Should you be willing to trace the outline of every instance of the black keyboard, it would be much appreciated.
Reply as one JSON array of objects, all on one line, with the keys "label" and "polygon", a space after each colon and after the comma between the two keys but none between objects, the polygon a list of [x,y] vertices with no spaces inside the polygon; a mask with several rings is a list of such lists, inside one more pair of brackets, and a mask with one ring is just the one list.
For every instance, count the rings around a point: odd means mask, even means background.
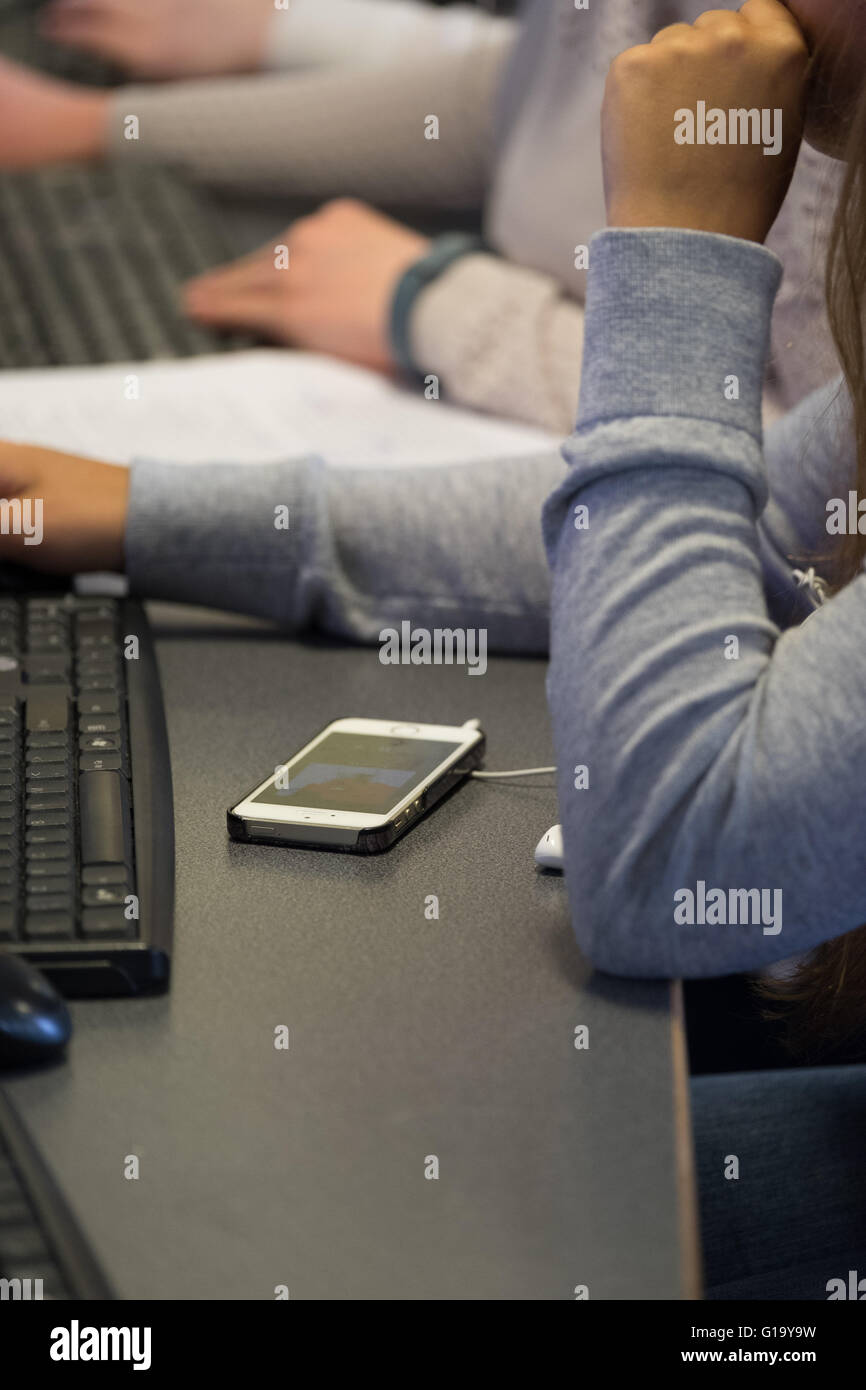
[{"label": "black keyboard", "polygon": [[[161,167],[127,164],[121,160],[102,164],[57,166],[23,173],[0,173],[0,369],[69,366],[180,357],[246,348],[256,341],[249,336],[208,330],[191,323],[179,309],[179,288],[189,279],[236,256],[237,250],[223,228],[219,212],[205,191],[180,173]],[[38,29],[39,0],[0,0],[0,54],[64,79],[106,88],[123,79],[121,73],[88,54],[45,41]]]},{"label": "black keyboard", "polygon": [[128,994],[167,987],[172,931],[174,858],[170,767],[159,680],[146,617],[140,605],[127,599],[65,593],[0,593],[0,950],[29,958],[67,995]]},{"label": "black keyboard", "polygon": [[234,252],[205,193],[168,169],[112,163],[90,166],[64,165],[32,172],[0,174],[0,368],[31,368],[184,357],[251,346],[250,337],[212,332],[196,326],[180,311],[179,289],[187,280],[234,257]]},{"label": "black keyboard", "polygon": [[[114,1296],[80,1231],[7,1098],[0,1091],[0,1301],[107,1300]],[[3,1311],[0,1318],[8,1317],[10,1310]]]}]

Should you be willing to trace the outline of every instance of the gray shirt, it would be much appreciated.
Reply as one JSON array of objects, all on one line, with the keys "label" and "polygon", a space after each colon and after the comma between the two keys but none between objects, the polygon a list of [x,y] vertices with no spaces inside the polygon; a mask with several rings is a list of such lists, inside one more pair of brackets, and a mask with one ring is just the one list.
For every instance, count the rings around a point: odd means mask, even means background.
[{"label": "gray shirt", "polygon": [[[544,525],[553,578],[551,663],[548,684],[556,744],[567,879],[575,931],[585,952],[600,968],[630,975],[701,976],[753,969],[803,951],[866,922],[866,855],[862,832],[866,759],[866,577],[862,575],[817,608],[813,590],[795,585],[788,557],[814,562],[832,579],[834,540],[826,533],[827,502],[854,484],[847,395],[824,390],[784,421],[762,449],[761,389],[780,265],[773,253],[748,241],[696,232],[613,229],[595,240],[587,309],[586,353],[577,426],[564,450],[569,473],[546,504]],[[589,790],[579,789],[575,767],[588,766]],[[739,379],[738,399],[725,386],[731,373]]]}]

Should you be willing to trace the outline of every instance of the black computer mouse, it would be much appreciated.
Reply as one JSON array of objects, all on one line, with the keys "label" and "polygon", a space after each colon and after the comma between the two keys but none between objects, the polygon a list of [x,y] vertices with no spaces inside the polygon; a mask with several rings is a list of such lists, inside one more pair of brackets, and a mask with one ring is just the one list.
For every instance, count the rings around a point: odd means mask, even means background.
[{"label": "black computer mouse", "polygon": [[61,1052],[71,1036],[72,1024],[66,1003],[40,971],[18,956],[0,953],[0,1065],[13,1066],[51,1058]]}]

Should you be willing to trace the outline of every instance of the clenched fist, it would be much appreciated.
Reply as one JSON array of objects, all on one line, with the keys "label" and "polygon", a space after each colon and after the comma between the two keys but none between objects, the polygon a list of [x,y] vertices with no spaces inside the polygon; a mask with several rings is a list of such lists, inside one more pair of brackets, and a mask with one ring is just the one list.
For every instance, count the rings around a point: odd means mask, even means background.
[{"label": "clenched fist", "polygon": [[[806,40],[789,10],[777,0],[747,0],[738,13],[711,9],[691,24],[674,24],[660,31],[649,44],[632,47],[615,59],[608,74],[602,114],[602,144],[608,224],[622,227],[678,227],[710,231],[763,242],[778,213],[792,177],[802,137],[809,56]],[[695,143],[687,143],[691,126]]]}]

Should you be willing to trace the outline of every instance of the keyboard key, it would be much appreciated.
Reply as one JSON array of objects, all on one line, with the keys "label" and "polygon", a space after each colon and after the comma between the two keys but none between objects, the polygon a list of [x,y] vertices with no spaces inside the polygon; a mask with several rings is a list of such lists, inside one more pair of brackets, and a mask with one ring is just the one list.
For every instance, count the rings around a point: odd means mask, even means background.
[{"label": "keyboard key", "polygon": [[111,906],[124,907],[127,894],[127,884],[120,885],[92,886],[83,886],[81,900],[84,907],[92,907]]},{"label": "keyboard key", "polygon": [[80,740],[80,749],[85,752],[89,751],[98,752],[119,751],[121,746],[119,734],[97,734],[84,736]]},{"label": "keyboard key", "polygon": [[108,771],[119,771],[121,767],[121,755],[117,752],[97,753],[89,752],[81,755],[79,761],[79,768],[82,773]]},{"label": "keyboard key", "polygon": [[53,860],[34,860],[28,856],[26,863],[28,882],[57,876],[70,877],[74,874],[75,864],[70,854]]},{"label": "keyboard key", "polygon": [[72,812],[71,788],[66,794],[44,795],[34,791],[27,794],[25,803],[27,812],[60,811]]},{"label": "keyboard key", "polygon": [[16,915],[13,907],[4,904],[0,906],[0,942],[7,942],[17,940]]},{"label": "keyboard key", "polygon": [[82,935],[87,939],[134,939],[136,935],[136,923],[125,918],[123,909],[114,907],[98,907],[94,908],[85,908],[82,913],[81,924]]},{"label": "keyboard key", "polygon": [[77,688],[83,693],[89,694],[104,700],[112,695],[117,696],[120,689],[121,683],[119,675],[114,675],[104,672],[100,672],[92,675],[80,675]]},{"label": "keyboard key", "polygon": [[67,749],[63,747],[55,747],[53,748],[44,748],[28,749],[26,756],[26,764],[28,768],[35,766],[65,764],[68,757]]},{"label": "keyboard key", "polygon": [[70,822],[70,811],[64,808],[60,810],[48,810],[28,812],[26,816],[26,826],[34,828],[68,826]]},{"label": "keyboard key", "polygon": [[26,888],[27,894],[32,896],[34,900],[41,895],[56,894],[61,894],[68,899],[72,890],[72,874],[50,878],[37,876],[33,877],[28,876]]},{"label": "keyboard key", "polygon": [[119,701],[117,694],[113,693],[102,695],[91,692],[78,698],[78,709],[80,715],[118,715]]},{"label": "keyboard key", "polygon": [[58,748],[64,748],[68,746],[70,736],[68,732],[59,731],[55,732],[30,732],[27,737],[27,750]]},{"label": "keyboard key", "polygon": [[100,616],[93,613],[81,612],[77,618],[76,627],[79,643],[83,646],[92,645],[98,642],[114,644],[116,640],[116,625],[113,614],[109,616]]},{"label": "keyboard key", "polygon": [[129,795],[128,786],[124,778],[116,771],[83,771],[79,778],[81,857],[82,864],[129,863],[131,853]]},{"label": "keyboard key", "polygon": [[30,598],[26,604],[26,611],[29,619],[48,621],[65,621],[68,616],[68,606],[63,598],[52,599]]},{"label": "keyboard key", "polygon": [[34,918],[31,914],[71,913],[71,907],[70,894],[64,891],[51,894],[28,894],[26,900],[26,907],[28,914],[28,924],[26,928],[28,934],[30,929],[29,924]]},{"label": "keyboard key", "polygon": [[79,719],[79,731],[81,735],[111,733],[116,733],[120,731],[120,720],[118,715],[116,713],[108,715],[89,714]]},{"label": "keyboard key", "polygon": [[129,880],[126,866],[117,864],[85,865],[81,872],[81,880],[83,885],[90,886],[127,884]]},{"label": "keyboard key", "polygon": [[69,689],[65,686],[29,687],[26,693],[26,728],[33,732],[65,730],[68,726],[69,708]]},{"label": "keyboard key", "polygon": [[49,655],[29,656],[26,662],[27,675],[30,682],[68,682],[71,668],[71,655],[56,655]]},{"label": "keyboard key", "polygon": [[51,768],[28,770],[26,776],[27,789],[28,793],[40,790],[46,795],[63,795],[68,793],[70,789],[70,783],[67,777],[50,776]]},{"label": "keyboard key", "polygon": [[27,846],[38,847],[61,844],[70,846],[72,836],[70,827],[47,827],[43,828],[35,827],[26,829],[25,838]]},{"label": "keyboard key", "polygon": [[111,601],[95,595],[82,595],[75,598],[75,607],[79,622],[98,618],[115,620],[115,607]]},{"label": "keyboard key", "polygon": [[63,910],[67,904],[61,903],[60,910],[28,912],[24,926],[24,937],[29,940],[67,940],[72,938],[74,933],[74,925],[72,912]]}]

